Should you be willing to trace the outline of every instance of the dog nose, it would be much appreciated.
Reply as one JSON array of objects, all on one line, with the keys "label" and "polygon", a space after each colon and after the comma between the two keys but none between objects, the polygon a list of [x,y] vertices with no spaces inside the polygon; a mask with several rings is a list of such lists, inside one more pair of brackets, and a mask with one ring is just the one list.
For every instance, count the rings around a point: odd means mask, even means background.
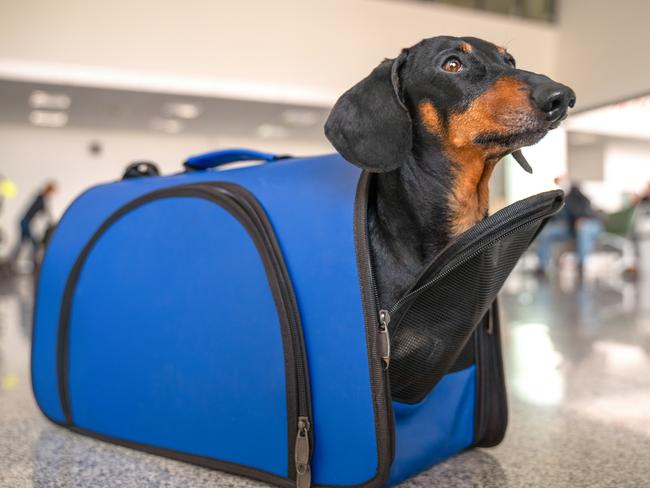
[{"label": "dog nose", "polygon": [[532,93],[532,98],[536,105],[545,115],[547,120],[553,123],[561,120],[566,117],[569,108],[571,108],[575,105],[576,97],[572,89],[566,86],[556,83],[546,83],[536,86]]}]

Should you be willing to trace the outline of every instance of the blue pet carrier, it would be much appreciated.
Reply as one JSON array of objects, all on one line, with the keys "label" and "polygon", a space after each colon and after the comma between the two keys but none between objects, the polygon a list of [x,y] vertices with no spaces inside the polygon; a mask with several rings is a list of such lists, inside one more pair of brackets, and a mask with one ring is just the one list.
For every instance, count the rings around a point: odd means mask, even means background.
[{"label": "blue pet carrier", "polygon": [[[183,173],[160,178],[144,164],[141,178],[135,166],[123,181],[90,188],[71,205],[55,231],[42,265],[37,291],[32,358],[33,388],[39,406],[48,418],[60,425],[100,439],[285,486],[380,486],[396,483],[467,447],[496,445],[503,438],[507,414],[495,296],[504,279],[546,220],[561,206],[561,192],[549,192],[509,206],[455,239],[427,268],[399,302],[378,312],[366,232],[366,204],[373,177],[335,155],[297,159],[234,149],[190,158]],[[257,158],[268,164],[220,171],[221,164]]]}]

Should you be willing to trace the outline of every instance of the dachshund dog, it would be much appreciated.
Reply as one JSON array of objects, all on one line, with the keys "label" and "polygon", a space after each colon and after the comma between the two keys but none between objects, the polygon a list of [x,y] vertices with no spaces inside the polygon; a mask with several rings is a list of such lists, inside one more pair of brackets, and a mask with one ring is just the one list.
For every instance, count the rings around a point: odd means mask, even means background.
[{"label": "dachshund dog", "polygon": [[496,162],[511,153],[524,169],[532,171],[518,149],[536,143],[551,129],[556,128],[575,104],[575,94],[571,89],[545,76],[516,68],[514,57],[505,49],[480,39],[469,37],[458,38],[445,36],[426,39],[403,51],[397,58],[385,60],[364,79],[341,96],[330,114],[325,126],[325,134],[343,158],[375,174],[368,207],[368,234],[381,308],[389,308],[405,293],[429,261],[454,238],[487,216],[488,208],[488,183]]}]

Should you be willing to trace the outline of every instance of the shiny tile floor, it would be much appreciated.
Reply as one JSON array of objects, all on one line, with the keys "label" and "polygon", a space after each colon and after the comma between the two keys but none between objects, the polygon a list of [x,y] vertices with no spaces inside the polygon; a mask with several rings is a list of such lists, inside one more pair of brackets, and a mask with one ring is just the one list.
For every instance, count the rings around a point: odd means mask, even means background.
[{"label": "shiny tile floor", "polygon": [[[541,282],[520,273],[512,276],[502,294],[505,350],[511,405],[510,427],[505,441],[497,448],[464,452],[403,485],[411,487],[437,486],[452,487],[650,487],[650,280],[637,284],[589,282],[578,287],[572,277]],[[116,487],[263,486],[254,482],[88,439],[54,426],[41,415],[34,404],[29,383],[29,346],[31,311],[31,285],[29,277],[0,284],[0,487]]]}]

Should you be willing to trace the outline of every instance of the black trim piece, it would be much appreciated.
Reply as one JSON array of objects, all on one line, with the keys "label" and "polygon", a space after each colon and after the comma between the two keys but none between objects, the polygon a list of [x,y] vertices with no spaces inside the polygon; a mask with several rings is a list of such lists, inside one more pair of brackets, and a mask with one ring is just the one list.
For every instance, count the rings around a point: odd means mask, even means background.
[{"label": "black trim piece", "polygon": [[474,348],[475,358],[475,398],[474,421],[474,429],[473,442],[471,447],[475,447],[482,438],[485,428],[484,426],[488,416],[486,409],[483,403],[483,399],[485,394],[484,379],[480,367],[485,360],[481,353],[481,349],[482,343],[479,337],[483,330],[489,327],[489,312],[481,321],[472,336],[471,341]]},{"label": "black trim piece", "polygon": [[357,255],[357,263],[363,306],[371,384],[372,388],[378,458],[377,475],[362,486],[375,487],[381,487],[387,483],[395,453],[395,437],[394,418],[389,383],[389,376],[383,361],[378,352],[378,344],[380,325],[378,320],[379,306],[377,298],[371,257],[367,235],[367,217],[369,189],[371,174],[364,171],[359,180],[355,201],[354,228],[355,248]]},{"label": "black trim piece", "polygon": [[474,442],[473,446],[480,447],[493,447],[501,443],[506,433],[508,418],[507,392],[505,383],[500,332],[500,321],[497,298],[494,302],[479,326],[475,332],[476,372],[476,408]]},{"label": "black trim piece", "polygon": [[[65,425],[78,432],[94,434],[74,426],[69,391],[69,324],[76,285],[84,265],[95,244],[114,223],[134,209],[158,199],[176,197],[201,198],[211,201],[230,213],[246,230],[256,246],[265,268],[280,320],[285,360],[288,430],[288,480],[296,477],[294,455],[295,441],[298,428],[298,417],[306,417],[311,420],[311,396],[306,355],[300,319],[294,292],[278,242],[264,211],[253,195],[239,185],[228,183],[198,183],[167,188],[148,193],[126,204],[115,212],[99,227],[78,256],[67,280],[60,315],[57,342],[57,370],[61,403],[65,418]],[[211,464],[215,467],[263,479],[253,474],[259,470],[211,460]],[[167,456],[182,460],[189,455],[164,450]],[[308,431],[310,445],[314,447],[313,428]],[[131,443],[140,448],[141,444]]]}]

